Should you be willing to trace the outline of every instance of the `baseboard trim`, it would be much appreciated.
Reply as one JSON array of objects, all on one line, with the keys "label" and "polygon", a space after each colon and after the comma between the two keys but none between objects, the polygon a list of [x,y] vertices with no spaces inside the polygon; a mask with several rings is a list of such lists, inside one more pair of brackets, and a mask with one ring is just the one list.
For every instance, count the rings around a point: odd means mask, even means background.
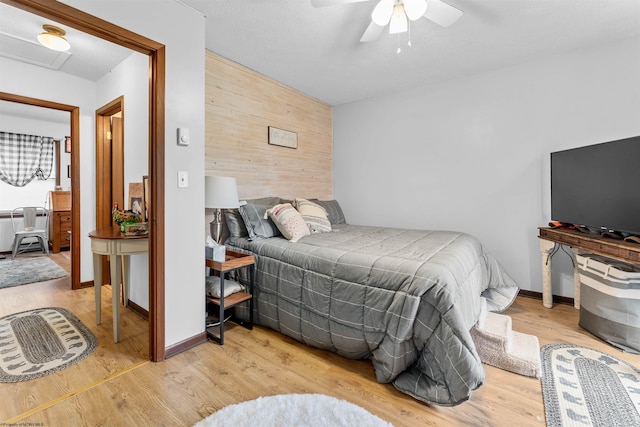
[{"label": "baseboard trim", "polygon": [[208,341],[206,330],[204,332],[170,346],[165,348],[165,359],[167,359],[185,351],[196,346]]},{"label": "baseboard trim", "polygon": [[145,309],[129,299],[128,302],[128,307],[133,311],[139,315],[146,320],[150,319],[149,318],[149,314],[148,310]]},{"label": "baseboard trim", "polygon": [[[542,293],[533,291],[525,290],[520,289],[518,295],[524,297],[532,298],[542,300]],[[564,304],[574,306],[574,298],[554,295],[553,298],[553,303]]]}]

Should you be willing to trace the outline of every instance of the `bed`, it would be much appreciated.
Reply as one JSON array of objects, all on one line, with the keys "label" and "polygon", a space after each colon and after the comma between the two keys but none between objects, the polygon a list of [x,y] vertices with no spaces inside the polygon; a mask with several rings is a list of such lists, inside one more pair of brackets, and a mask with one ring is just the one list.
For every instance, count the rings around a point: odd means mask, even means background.
[{"label": "bed", "polygon": [[[478,319],[484,298],[490,310],[498,312],[507,308],[515,298],[518,288],[492,255],[487,252],[475,237],[455,231],[417,230],[352,225],[347,224],[336,201],[324,202],[332,230],[307,235],[294,242],[278,235],[277,229],[264,218],[264,207],[273,204],[274,199],[259,199],[265,204],[248,203],[256,213],[253,219],[227,211],[226,216],[231,234],[224,244],[230,249],[253,254],[256,260],[255,277],[255,318],[259,324],[271,328],[308,345],[337,353],[347,358],[372,360],[378,382],[392,383],[397,389],[427,403],[450,406],[465,402],[484,381],[484,371],[469,332]],[[246,233],[254,220],[264,235]]]}]

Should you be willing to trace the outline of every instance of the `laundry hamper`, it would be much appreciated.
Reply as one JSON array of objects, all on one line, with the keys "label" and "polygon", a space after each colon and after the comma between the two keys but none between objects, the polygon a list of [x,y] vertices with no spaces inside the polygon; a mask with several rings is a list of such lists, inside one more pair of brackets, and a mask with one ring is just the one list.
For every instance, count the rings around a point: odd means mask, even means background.
[{"label": "laundry hamper", "polygon": [[624,351],[640,354],[640,266],[636,266],[597,255],[586,254],[577,256],[578,267],[580,279],[580,316],[579,325],[586,330],[610,344]]}]

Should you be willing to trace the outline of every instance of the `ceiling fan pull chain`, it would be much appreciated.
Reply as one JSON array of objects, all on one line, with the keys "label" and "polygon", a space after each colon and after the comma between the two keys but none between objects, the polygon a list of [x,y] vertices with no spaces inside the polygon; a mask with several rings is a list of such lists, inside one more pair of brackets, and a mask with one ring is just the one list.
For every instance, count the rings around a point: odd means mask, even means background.
[{"label": "ceiling fan pull chain", "polygon": [[397,48],[396,53],[399,54],[401,53],[400,43],[399,39],[400,35],[398,32],[397,37]]},{"label": "ceiling fan pull chain", "polygon": [[410,47],[412,46],[411,41],[411,21],[409,21],[408,24],[408,41],[407,45]]}]

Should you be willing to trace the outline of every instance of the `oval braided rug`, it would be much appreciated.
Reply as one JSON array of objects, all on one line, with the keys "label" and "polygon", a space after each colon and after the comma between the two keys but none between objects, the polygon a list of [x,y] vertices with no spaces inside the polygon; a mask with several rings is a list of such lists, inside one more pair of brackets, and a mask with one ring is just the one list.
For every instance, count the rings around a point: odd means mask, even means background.
[{"label": "oval braided rug", "polygon": [[640,370],[631,365],[612,356],[586,347],[568,344],[548,344],[541,349],[542,365],[542,373],[541,380],[547,426],[640,426]]},{"label": "oval braided rug", "polygon": [[33,379],[59,371],[83,359],[96,349],[97,341],[93,333],[72,313],[64,308],[53,307],[25,311],[0,318],[0,382],[19,382]]}]

